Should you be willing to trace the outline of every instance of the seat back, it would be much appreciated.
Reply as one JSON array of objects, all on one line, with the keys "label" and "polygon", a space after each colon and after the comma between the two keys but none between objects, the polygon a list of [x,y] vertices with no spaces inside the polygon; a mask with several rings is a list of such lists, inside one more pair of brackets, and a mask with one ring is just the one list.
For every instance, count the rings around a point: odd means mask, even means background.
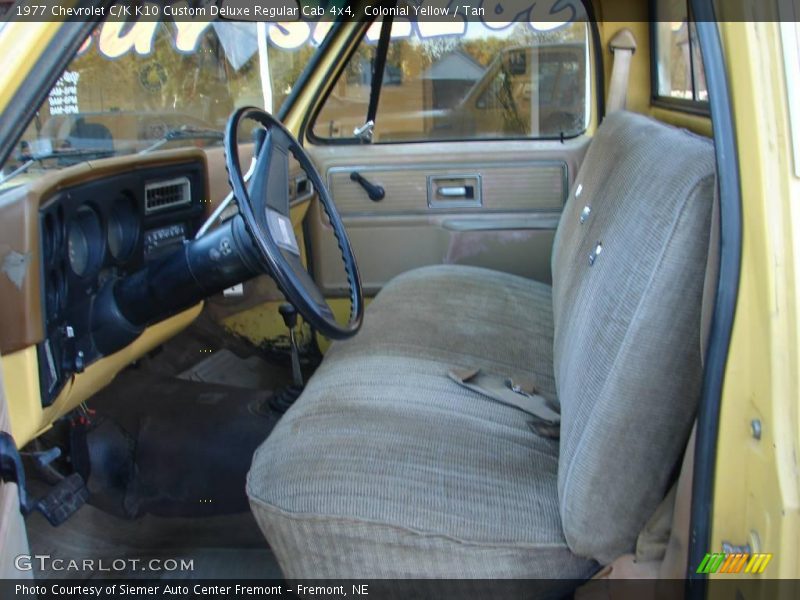
[{"label": "seat back", "polygon": [[663,497],[684,448],[696,410],[701,385],[700,314],[715,182],[714,150],[711,141],[631,113],[617,112],[607,117],[596,134],[572,190],[559,225],[553,254],[554,370],[562,415],[558,483],[560,510],[565,535],[572,552],[606,564],[634,548],[636,537]]}]

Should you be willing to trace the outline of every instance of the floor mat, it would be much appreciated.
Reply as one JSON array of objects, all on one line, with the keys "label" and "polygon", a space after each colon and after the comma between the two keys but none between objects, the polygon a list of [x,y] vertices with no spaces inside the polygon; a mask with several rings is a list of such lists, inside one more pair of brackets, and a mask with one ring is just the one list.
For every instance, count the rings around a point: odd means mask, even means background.
[{"label": "floor mat", "polygon": [[[208,372],[201,375],[195,371],[207,359],[213,357],[210,363],[213,377],[209,379],[195,379],[248,387],[257,385],[262,389],[278,389],[292,382],[288,343],[284,346],[256,347],[248,341],[233,334],[206,316],[202,315],[182,332],[162,345],[157,350],[139,361],[139,366],[144,370],[169,376],[178,376],[193,379],[192,372],[198,377],[208,377]],[[311,376],[321,360],[317,350],[300,348],[301,366],[306,380]],[[223,352],[225,363],[231,359],[237,372],[245,374],[243,381],[234,381],[229,377],[219,380],[224,373],[213,367],[220,358],[216,356]],[[263,366],[263,370],[252,377],[251,372]],[[246,367],[241,363],[250,363]]]},{"label": "floor mat", "polygon": [[73,456],[86,458],[75,466],[87,479],[93,504],[119,516],[134,518],[148,513],[163,516],[205,516],[233,513],[248,510],[249,506],[245,491],[245,479],[254,451],[272,430],[280,415],[254,409],[266,402],[272,392],[166,377],[137,369],[128,369],[110,386],[95,396],[90,405],[95,411],[91,424],[83,430],[73,429]]},{"label": "floor mat", "polygon": [[[178,336],[125,371],[89,401],[89,424],[84,419],[59,423],[43,438],[45,445],[69,441],[71,466],[86,476],[91,495],[88,503],[57,529],[36,513],[26,519],[32,552],[68,560],[139,559],[139,563],[123,562],[123,570],[54,570],[51,565],[33,565],[38,578],[144,577],[149,578],[276,578],[282,575],[250,511],[244,483],[254,450],[271,431],[280,416],[264,404],[274,391],[292,380],[288,367],[265,360],[259,350],[227,333],[217,324],[202,318]],[[155,571],[141,567],[151,559],[186,561],[192,568]],[[35,496],[46,494],[47,484],[32,478]]]},{"label": "floor mat", "polygon": [[177,376],[182,379],[193,381],[253,389],[276,389],[291,382],[284,370],[273,367],[265,360],[257,356],[250,356],[246,358],[241,358],[228,348],[222,348]]},{"label": "floor mat", "polygon": [[[169,376],[176,376],[192,367],[209,356],[209,354],[225,349],[231,351],[237,356],[244,359],[254,356],[262,358],[263,352],[249,342],[233,334],[204,314],[200,315],[192,324],[176,336],[168,340],[156,350],[139,361],[139,366],[145,370]],[[282,370],[281,366],[274,367],[269,370],[278,376]]]}]

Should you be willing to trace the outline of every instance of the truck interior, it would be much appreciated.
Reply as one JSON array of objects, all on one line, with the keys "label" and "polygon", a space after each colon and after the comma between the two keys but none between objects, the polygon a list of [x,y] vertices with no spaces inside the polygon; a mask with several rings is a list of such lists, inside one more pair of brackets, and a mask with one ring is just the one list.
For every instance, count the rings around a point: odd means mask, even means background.
[{"label": "truck interior", "polygon": [[38,71],[19,119],[0,174],[0,347],[9,429],[21,462],[20,497],[31,554],[76,558],[187,559],[194,570],[76,572],[33,564],[34,577],[549,579],[547,593],[571,594],[592,577],[686,578],[709,547],[716,417],[738,282],[738,171],[723,47],[709,1],[525,3],[516,19],[431,22],[400,17],[288,24],[215,21],[190,29],[182,22],[64,23],[55,47],[68,56]]}]

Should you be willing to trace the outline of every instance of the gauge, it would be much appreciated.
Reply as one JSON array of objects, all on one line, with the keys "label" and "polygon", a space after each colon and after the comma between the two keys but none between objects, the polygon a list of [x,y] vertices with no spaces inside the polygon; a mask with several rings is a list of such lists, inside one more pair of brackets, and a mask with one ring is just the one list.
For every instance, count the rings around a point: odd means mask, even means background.
[{"label": "gauge", "polygon": [[87,206],[82,206],[70,222],[67,241],[69,262],[73,272],[80,277],[87,276],[96,270],[102,260],[102,230],[99,217],[95,211]]},{"label": "gauge", "polygon": [[56,251],[56,232],[54,218],[53,214],[47,214],[44,220],[43,231],[42,235],[44,254],[45,263],[49,265],[53,261]]},{"label": "gauge", "polygon": [[59,313],[66,296],[65,282],[61,272],[57,267],[49,273],[46,284],[46,296],[47,314],[53,317]]},{"label": "gauge", "polygon": [[124,195],[116,199],[112,208],[108,221],[107,237],[109,252],[114,259],[121,262],[128,260],[136,247],[139,235],[139,222],[134,199],[130,196]]},{"label": "gauge", "polygon": [[45,264],[49,266],[55,263],[57,259],[61,256],[62,233],[62,209],[59,207],[58,211],[51,211],[45,215],[42,228],[42,244]]}]

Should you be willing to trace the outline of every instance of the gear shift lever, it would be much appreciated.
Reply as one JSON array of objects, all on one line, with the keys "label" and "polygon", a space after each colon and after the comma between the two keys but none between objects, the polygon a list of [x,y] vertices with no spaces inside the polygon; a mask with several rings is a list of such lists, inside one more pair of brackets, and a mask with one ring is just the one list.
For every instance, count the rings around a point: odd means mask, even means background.
[{"label": "gear shift lever", "polygon": [[286,303],[279,305],[279,312],[289,332],[293,384],[276,391],[265,403],[264,408],[268,407],[280,414],[285,413],[302,393],[304,384],[300,364],[299,353],[295,331],[297,324],[297,311],[293,305]]},{"label": "gear shift lever", "polygon": [[293,382],[295,386],[302,388],[304,384],[302,374],[300,367],[299,353],[295,335],[295,328],[297,324],[297,312],[294,306],[288,303],[284,303],[279,306],[279,312],[283,319],[289,331],[289,338],[291,349],[291,359]]}]

